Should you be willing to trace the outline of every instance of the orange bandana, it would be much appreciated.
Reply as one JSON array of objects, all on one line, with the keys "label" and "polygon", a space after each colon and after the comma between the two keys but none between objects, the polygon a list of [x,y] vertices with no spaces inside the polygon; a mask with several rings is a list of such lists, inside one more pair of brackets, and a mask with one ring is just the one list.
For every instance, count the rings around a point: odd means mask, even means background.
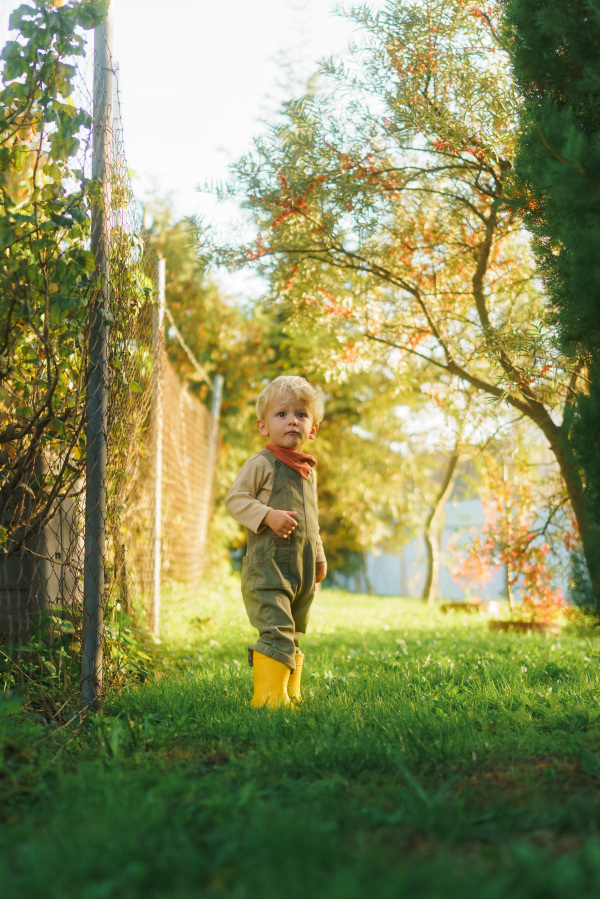
[{"label": "orange bandana", "polygon": [[268,444],[265,448],[286,465],[298,473],[304,478],[308,478],[312,467],[316,466],[317,462],[316,458],[311,455],[290,450],[277,446]]}]

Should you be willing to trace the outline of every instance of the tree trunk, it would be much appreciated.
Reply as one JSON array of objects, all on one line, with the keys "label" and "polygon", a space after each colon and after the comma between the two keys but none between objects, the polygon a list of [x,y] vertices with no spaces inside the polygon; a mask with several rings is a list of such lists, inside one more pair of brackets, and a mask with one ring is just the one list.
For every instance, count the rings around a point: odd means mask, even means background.
[{"label": "tree trunk", "polygon": [[439,581],[440,561],[441,527],[445,505],[451,494],[459,472],[460,455],[455,451],[450,457],[439,492],[427,518],[424,529],[424,536],[427,553],[427,566],[426,577],[421,599],[431,605],[435,600]]},{"label": "tree trunk", "polygon": [[[514,619],[515,611],[515,602],[514,593],[512,587],[512,570],[509,560],[510,556],[508,552],[506,554],[507,560],[505,564],[505,571],[506,593],[509,605],[511,619]],[[505,527],[505,532],[508,538],[510,531],[510,518],[508,506],[504,505]],[[503,480],[505,492],[507,490],[508,478],[507,466],[504,460],[502,469],[503,471]],[[509,550],[508,545],[502,548]]]},{"label": "tree trunk", "polygon": [[422,600],[429,604],[433,603],[436,598],[439,580],[440,559],[441,549],[440,545],[441,541],[441,533],[439,529],[426,529],[423,534],[426,548],[426,559],[427,565],[425,582],[422,594]]},{"label": "tree trunk", "polygon": [[505,575],[506,595],[508,600],[510,611],[511,620],[514,616],[515,608],[515,603],[514,594],[511,583],[511,570],[510,566],[507,561],[505,564]]},{"label": "tree trunk", "polygon": [[588,513],[585,505],[583,483],[571,449],[563,432],[558,426],[555,426],[555,434],[545,432],[558,463],[567,491],[572,509],[577,525],[583,553],[596,603],[596,608],[600,608],[600,560],[597,556],[596,545],[588,526]]},{"label": "tree trunk", "polygon": [[574,456],[568,441],[567,427],[555,424],[548,412],[540,403],[530,403],[531,409],[528,416],[543,432],[557,461],[567,492],[571,506],[577,525],[583,553],[588,571],[597,609],[600,609],[600,561],[597,557],[595,540],[590,532],[588,514],[584,498],[584,486]]},{"label": "tree trunk", "polygon": [[370,595],[374,595],[374,590],[368,574],[367,553],[363,552],[361,555],[361,571],[364,581],[365,587],[365,591]]}]

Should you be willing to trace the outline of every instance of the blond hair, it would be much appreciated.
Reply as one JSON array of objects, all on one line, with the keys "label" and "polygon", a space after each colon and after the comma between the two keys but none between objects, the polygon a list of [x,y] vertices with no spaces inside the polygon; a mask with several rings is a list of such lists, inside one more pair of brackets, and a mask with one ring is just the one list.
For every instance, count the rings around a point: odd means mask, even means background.
[{"label": "blond hair", "polygon": [[319,386],[313,386],[301,376],[279,376],[266,386],[259,395],[256,404],[256,416],[258,420],[263,420],[268,406],[274,396],[279,395],[286,399],[292,396],[296,397],[312,407],[314,414],[314,421],[317,425],[322,421],[324,414],[324,393]]}]

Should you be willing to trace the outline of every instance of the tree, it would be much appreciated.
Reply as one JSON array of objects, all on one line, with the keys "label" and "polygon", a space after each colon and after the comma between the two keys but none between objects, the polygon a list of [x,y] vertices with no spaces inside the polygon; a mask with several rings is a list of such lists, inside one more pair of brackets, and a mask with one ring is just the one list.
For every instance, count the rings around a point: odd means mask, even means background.
[{"label": "tree", "polygon": [[233,264],[255,263],[270,277],[275,301],[287,316],[300,316],[303,328],[317,330],[323,350],[333,361],[348,354],[392,370],[400,383],[466,385],[497,402],[492,414],[499,419],[525,416],[543,432],[560,469],[588,556],[587,510],[583,502],[581,479],[567,439],[572,423],[573,402],[582,379],[580,364],[567,360],[555,346],[551,329],[543,325],[545,306],[527,236],[518,214],[504,202],[505,185],[515,151],[518,100],[499,29],[500,4],[449,0],[408,0],[392,3],[379,13],[362,8],[352,14],[364,31],[363,45],[354,48],[347,63],[331,62],[326,68],[327,83],[286,107],[283,119],[237,165],[229,192],[243,195],[259,231],[253,245],[220,247],[219,258]]},{"label": "tree", "polygon": [[[471,541],[466,553],[459,538],[453,552],[453,574],[456,579],[481,588],[491,577],[495,570],[503,569],[511,618],[519,617],[548,623],[559,617],[563,606],[562,589],[556,583],[557,575],[562,574],[564,555],[561,550],[571,545],[573,535],[562,503],[555,504],[544,468],[530,444],[526,444],[522,433],[510,453],[507,444],[497,447],[495,455],[485,454],[478,460],[484,494],[483,499],[487,525]],[[517,606],[515,593],[521,593],[521,603]],[[547,515],[540,515],[542,508],[547,510]]]},{"label": "tree", "polygon": [[600,313],[600,192],[597,175],[600,168],[600,125],[598,91],[600,80],[600,3],[596,0],[546,2],[542,0],[507,0],[506,7],[511,52],[515,76],[524,99],[519,112],[520,132],[512,198],[534,236],[534,246],[544,284],[550,300],[550,311],[558,342],[574,368],[581,367],[587,378],[579,380],[576,400],[571,409],[570,448],[583,478],[584,518],[580,522],[592,591],[579,590],[579,600],[600,610]]},{"label": "tree", "polygon": [[[166,258],[166,303],[185,342],[210,377],[219,372],[225,379],[221,428],[222,445],[218,492],[223,497],[244,459],[264,446],[256,431],[254,404],[258,393],[269,380],[281,374],[301,374],[323,386],[327,395],[326,417],[321,426],[317,443],[320,521],[331,572],[347,566],[349,553],[363,554],[372,543],[389,543],[410,537],[409,510],[412,502],[404,487],[397,454],[391,445],[402,440],[402,424],[390,413],[396,403],[407,398],[385,371],[373,373],[366,383],[361,366],[357,367],[350,357],[334,369],[322,358],[316,341],[306,339],[304,332],[286,321],[277,307],[243,305],[225,297],[198,262],[188,222],[174,222],[167,204],[155,199],[145,209],[154,220],[147,236],[155,250]],[[210,388],[198,378],[181,344],[174,340],[168,342],[169,357],[180,376],[189,380],[189,389],[205,401]],[[241,544],[239,530],[218,503],[214,530],[220,542]],[[367,467],[371,472],[370,482],[366,487],[360,473]]]}]

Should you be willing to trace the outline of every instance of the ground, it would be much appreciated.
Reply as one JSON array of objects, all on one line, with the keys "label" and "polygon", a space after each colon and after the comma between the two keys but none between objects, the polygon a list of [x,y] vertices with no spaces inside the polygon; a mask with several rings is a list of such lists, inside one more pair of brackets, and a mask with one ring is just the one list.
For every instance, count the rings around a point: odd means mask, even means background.
[{"label": "ground", "polygon": [[595,631],[564,630],[560,636],[489,633],[485,618],[429,610],[415,601],[322,591],[315,602],[309,635],[305,639],[304,705],[298,713],[251,711],[251,677],[245,654],[252,632],[245,619],[236,581],[195,596],[169,595],[158,664],[144,682],[131,682],[108,696],[102,714],[60,730],[6,706],[2,724],[0,880],[4,899],[132,897],[300,897],[343,899],[408,896],[412,899],[595,896],[600,892],[599,702],[600,646]]}]

